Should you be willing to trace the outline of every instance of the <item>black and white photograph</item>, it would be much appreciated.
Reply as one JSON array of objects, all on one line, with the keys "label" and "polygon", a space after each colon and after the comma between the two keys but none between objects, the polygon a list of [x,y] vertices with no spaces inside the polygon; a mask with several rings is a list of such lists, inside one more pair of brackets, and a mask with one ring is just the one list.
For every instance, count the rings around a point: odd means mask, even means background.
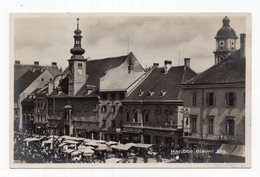
[{"label": "black and white photograph", "polygon": [[251,164],[251,116],[250,112],[251,88],[251,13],[225,13],[220,13],[53,13],[10,13],[10,110],[10,164],[11,168],[141,168],[204,168],[205,166],[213,168],[249,168]]}]

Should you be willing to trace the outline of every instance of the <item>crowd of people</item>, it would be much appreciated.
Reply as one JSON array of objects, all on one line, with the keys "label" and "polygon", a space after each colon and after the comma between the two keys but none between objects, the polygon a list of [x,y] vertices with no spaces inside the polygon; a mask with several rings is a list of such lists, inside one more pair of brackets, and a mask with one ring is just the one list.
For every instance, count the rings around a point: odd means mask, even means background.
[{"label": "crowd of people", "polygon": [[[165,158],[169,162],[182,162],[180,156],[177,154],[173,154],[169,157],[165,155],[165,151],[157,147],[150,146],[146,148],[134,147],[127,149],[120,150],[115,148],[110,144],[101,144],[103,148],[95,147],[96,143],[87,147],[84,139],[80,138],[73,144],[66,143],[62,137],[50,136],[49,137],[43,136],[35,136],[33,137],[26,134],[16,133],[14,136],[14,161],[22,163],[106,163],[111,162],[111,159],[115,159],[114,163],[138,163],[161,162],[165,162]],[[88,153],[85,152],[84,149],[88,149]],[[83,148],[83,151],[80,151],[80,148]],[[114,146],[118,146],[115,143]],[[77,139],[74,137],[70,137],[72,138]]]}]

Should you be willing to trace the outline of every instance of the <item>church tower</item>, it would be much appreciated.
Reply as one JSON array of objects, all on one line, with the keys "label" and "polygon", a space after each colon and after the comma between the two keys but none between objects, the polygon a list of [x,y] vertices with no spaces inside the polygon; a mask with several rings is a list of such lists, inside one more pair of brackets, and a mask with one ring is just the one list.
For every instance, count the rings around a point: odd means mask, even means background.
[{"label": "church tower", "polygon": [[230,19],[226,16],[225,16],[222,21],[223,22],[223,26],[219,29],[215,38],[216,40],[216,51],[214,52],[215,56],[215,64],[216,64],[227,57],[230,53],[236,51],[236,39],[238,38],[233,28],[230,27],[229,22],[230,24]]},{"label": "church tower", "polygon": [[68,81],[69,86],[68,95],[71,96],[76,95],[77,93],[82,87],[86,82],[87,78],[86,71],[86,66],[87,60],[82,56],[85,52],[85,51],[81,46],[81,40],[82,36],[81,35],[81,31],[79,28],[79,18],[77,18],[77,28],[74,32],[74,46],[70,51],[72,55],[70,59],[68,60],[69,64],[69,83]]}]

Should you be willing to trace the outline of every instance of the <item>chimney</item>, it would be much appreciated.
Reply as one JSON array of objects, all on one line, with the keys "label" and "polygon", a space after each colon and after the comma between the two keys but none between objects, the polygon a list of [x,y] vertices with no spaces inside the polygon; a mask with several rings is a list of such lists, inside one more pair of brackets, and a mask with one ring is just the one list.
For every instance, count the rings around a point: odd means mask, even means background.
[{"label": "chimney", "polygon": [[34,66],[39,66],[39,61],[34,61]]},{"label": "chimney", "polygon": [[157,68],[158,66],[159,68],[159,63],[153,63],[153,67]]},{"label": "chimney", "polygon": [[20,65],[20,60],[15,60],[15,65]]},{"label": "chimney", "polygon": [[57,62],[52,62],[52,67],[57,67]]},{"label": "chimney", "polygon": [[245,58],[246,56],[246,35],[247,34],[243,33],[241,34],[240,35],[240,49],[241,53],[239,54],[241,54],[241,58]]},{"label": "chimney", "polygon": [[190,67],[190,58],[184,58],[184,65],[188,67]]},{"label": "chimney", "polygon": [[165,60],[164,63],[164,73],[167,74],[172,64],[172,61],[168,60]]}]

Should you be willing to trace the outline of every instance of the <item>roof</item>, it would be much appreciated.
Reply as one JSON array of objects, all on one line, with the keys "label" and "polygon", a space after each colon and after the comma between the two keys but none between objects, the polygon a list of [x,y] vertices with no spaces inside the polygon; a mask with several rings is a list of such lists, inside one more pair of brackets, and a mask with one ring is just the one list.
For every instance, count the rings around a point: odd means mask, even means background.
[{"label": "roof", "polygon": [[229,22],[230,22],[229,18],[227,16],[223,18],[222,23],[223,21],[223,26],[219,29],[215,38],[233,38],[237,39],[237,37],[234,29],[229,26]]},{"label": "roof", "polygon": [[[96,93],[99,89],[100,87],[99,83],[100,85],[99,79],[106,74],[106,72],[110,69],[117,67],[123,63],[126,59],[128,55],[126,55],[124,56],[114,57],[108,58],[91,60],[87,61],[86,66],[86,73],[88,76],[88,77],[87,81],[74,97],[83,97],[81,96],[88,97],[96,97],[99,95]],[[68,93],[68,76],[66,76],[60,83],[62,84],[61,88],[64,93],[62,96],[66,96]],[[86,89],[87,85],[90,85],[95,86],[93,91],[92,94],[87,94]]]},{"label": "roof", "polygon": [[126,100],[177,100],[181,98],[179,98],[180,92],[180,84],[181,84],[195,76],[196,74],[193,70],[188,67],[184,66],[178,66],[176,67],[171,67],[166,75],[165,73],[164,75],[164,68],[153,68],[151,72],[141,83],[129,96],[124,99]]},{"label": "roof", "polygon": [[225,59],[203,72],[193,78],[185,83],[185,85],[202,84],[220,84],[241,83],[245,83],[245,59],[239,57],[239,49],[238,51],[232,54]]},{"label": "roof", "polygon": [[55,66],[42,66],[28,65],[24,65],[18,64],[20,65],[15,64],[17,65],[14,65],[14,80],[17,80],[24,74],[29,70],[36,69],[47,69],[55,76],[61,73],[60,72],[60,71],[57,66],[53,67]]},{"label": "roof", "polygon": [[[145,73],[143,69],[131,51],[126,60],[118,67],[111,69],[108,71],[107,71],[105,76],[101,78],[100,79],[100,92],[115,91],[126,91],[127,88],[131,85],[139,78]],[[131,63],[131,69],[129,67],[129,63]],[[129,68],[130,69],[130,73],[129,70]]]},{"label": "roof", "polygon": [[18,100],[19,94],[21,94],[35,79],[39,77],[42,73],[41,69],[36,69],[38,70],[29,70],[22,75],[19,79],[14,81],[14,100]]}]

